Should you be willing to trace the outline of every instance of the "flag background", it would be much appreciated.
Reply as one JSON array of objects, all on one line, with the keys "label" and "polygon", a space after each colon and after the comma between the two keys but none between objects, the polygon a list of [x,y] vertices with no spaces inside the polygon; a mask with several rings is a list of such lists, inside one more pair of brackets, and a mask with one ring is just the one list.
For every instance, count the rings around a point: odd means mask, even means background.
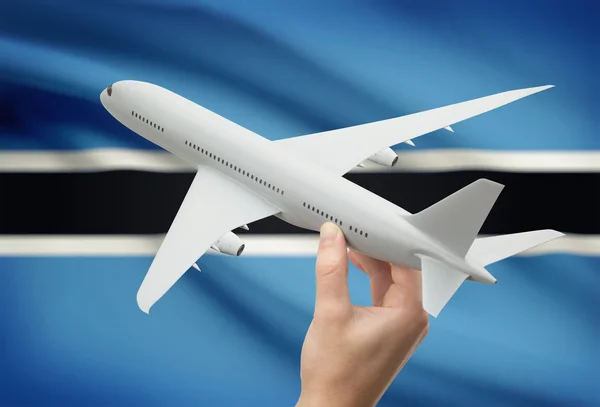
[{"label": "flag background", "polygon": [[[117,123],[101,106],[98,95],[107,85],[122,79],[144,80],[164,86],[272,140],[398,116],[512,89],[553,84],[555,88],[454,126],[455,133],[440,131],[415,139],[416,147],[394,146],[402,156],[396,169],[350,173],[348,178],[412,211],[420,210],[483,175],[507,185],[483,230],[486,234],[509,233],[538,228],[555,228],[589,242],[505,260],[488,268],[500,283],[494,286],[465,284],[431,327],[428,337],[382,399],[380,405],[541,406],[591,406],[600,404],[599,373],[600,247],[599,192],[600,142],[596,129],[600,86],[597,77],[598,6],[592,1],[330,1],[306,1],[132,0],[43,2],[32,0],[0,3],[0,243],[0,405],[294,405],[299,393],[299,354],[314,302],[314,255],[288,251],[289,239],[305,233],[272,218],[252,225],[247,238],[263,234],[270,239],[272,251],[234,258],[210,255],[199,260],[203,273],[190,271],[146,316],[136,307],[135,294],[152,259],[151,250],[115,246],[101,254],[94,239],[127,236],[140,241],[167,231],[193,174],[155,146]],[[368,304],[367,278],[351,267],[351,294],[358,303]],[[48,243],[66,237],[71,239],[63,253],[41,254]],[[68,253],[77,242],[87,244],[88,254]],[[443,166],[457,153],[469,152],[450,169]],[[502,169],[484,157],[501,157]],[[24,238],[24,244],[13,249],[9,243]]]}]

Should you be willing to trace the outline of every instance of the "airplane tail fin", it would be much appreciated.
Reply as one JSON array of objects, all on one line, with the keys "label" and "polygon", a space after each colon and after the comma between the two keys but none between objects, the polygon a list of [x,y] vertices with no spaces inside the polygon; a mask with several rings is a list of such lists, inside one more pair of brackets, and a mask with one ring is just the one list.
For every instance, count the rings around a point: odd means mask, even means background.
[{"label": "airplane tail fin", "polygon": [[503,188],[501,184],[485,179],[479,179],[451,195],[420,212],[406,217],[407,221],[441,243],[462,258],[466,255],[495,202]]},{"label": "airplane tail fin", "polygon": [[475,239],[467,255],[472,258],[484,267],[488,265],[512,256],[529,249],[565,235],[563,233],[553,230],[548,229],[497,236],[484,237]]},{"label": "airplane tail fin", "polygon": [[[467,254],[491,209],[503,188],[502,185],[486,179],[480,179],[420,212],[406,217],[407,221],[442,244],[458,256],[463,257]],[[469,276],[461,271],[430,257],[420,255],[423,287],[423,307],[432,316],[437,317],[440,312],[462,284]]]},{"label": "airplane tail fin", "polygon": [[[476,238],[469,250],[467,256],[472,258],[483,267],[565,235],[555,230],[539,230],[535,231],[482,238]],[[420,256],[421,261],[423,296],[423,308],[432,316],[437,317],[441,311],[466,279],[468,275],[428,256]]]},{"label": "airplane tail fin", "polygon": [[[424,210],[416,214],[407,216],[406,220],[442,244],[459,257],[469,256],[483,267],[561,236],[562,233],[552,230],[543,230],[492,237],[476,238],[480,229],[503,188],[502,185],[486,179],[480,179]],[[462,284],[470,276],[428,256],[420,255],[423,285],[423,308],[435,318]]]}]

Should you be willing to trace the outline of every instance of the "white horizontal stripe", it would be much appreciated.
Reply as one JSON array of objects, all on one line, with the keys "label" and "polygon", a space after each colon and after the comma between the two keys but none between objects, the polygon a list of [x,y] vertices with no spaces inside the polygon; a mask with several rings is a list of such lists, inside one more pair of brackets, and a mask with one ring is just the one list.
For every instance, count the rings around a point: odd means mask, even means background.
[{"label": "white horizontal stripe", "polygon": [[[600,151],[509,151],[445,149],[441,150],[419,150],[418,146],[411,150],[400,150],[398,164],[392,168],[384,167],[365,161],[365,168],[355,168],[356,172],[454,171],[463,170],[481,170],[527,172],[600,172]],[[88,172],[118,170],[134,170],[158,172],[193,172],[193,166],[167,151],[151,151],[110,148],[75,151],[0,151],[0,172]]]},{"label": "white horizontal stripe", "polygon": [[[119,235],[107,236],[87,235],[73,236],[60,235],[48,236],[0,235],[0,256],[14,256],[18,257],[27,256],[154,256],[165,235]],[[274,256],[291,257],[312,256],[316,255],[318,244],[317,234],[299,235],[249,235],[240,235],[246,246],[242,256]],[[526,256],[560,253],[588,256],[600,256],[600,235],[567,235],[520,254]]]},{"label": "white horizontal stripe", "polygon": [[166,151],[150,151],[127,149],[95,149],[76,151],[0,151],[0,172],[89,172],[119,170],[135,170],[159,172],[193,172],[193,167],[182,159]]},{"label": "white horizontal stripe", "polygon": [[504,151],[482,150],[447,150],[398,151],[399,160],[395,167],[382,170],[382,166],[370,165],[358,170],[373,172],[384,172],[388,171],[397,172],[411,171],[436,172],[470,170],[483,170],[513,172],[600,172],[600,151]]}]

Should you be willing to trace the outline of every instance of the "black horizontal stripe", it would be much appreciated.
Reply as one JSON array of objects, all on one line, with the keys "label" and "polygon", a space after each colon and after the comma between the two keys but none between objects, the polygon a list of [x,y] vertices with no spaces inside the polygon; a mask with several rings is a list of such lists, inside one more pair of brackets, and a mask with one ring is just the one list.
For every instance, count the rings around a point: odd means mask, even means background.
[{"label": "black horizontal stripe", "polygon": [[[168,174],[128,171],[95,173],[0,174],[0,234],[143,234],[166,233],[193,178],[193,174]],[[479,178],[487,178],[504,184],[505,188],[481,230],[482,234],[502,234],[538,229],[553,228],[567,233],[600,234],[600,174],[550,174],[478,172],[440,173],[354,173],[345,177],[414,213],[425,208]],[[251,233],[301,233],[306,232],[273,217],[251,224]]]}]

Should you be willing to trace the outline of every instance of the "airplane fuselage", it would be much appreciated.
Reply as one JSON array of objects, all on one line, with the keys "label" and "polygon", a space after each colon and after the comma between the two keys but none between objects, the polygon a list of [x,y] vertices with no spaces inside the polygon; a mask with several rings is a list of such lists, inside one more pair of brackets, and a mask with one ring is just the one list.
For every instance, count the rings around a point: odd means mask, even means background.
[{"label": "airplane fuselage", "polygon": [[[325,221],[337,222],[343,232],[350,247],[377,259],[420,269],[422,264],[417,254],[432,257],[468,274],[472,280],[494,284],[495,279],[483,268],[468,258],[460,258],[432,239],[404,219],[408,212],[371,192],[312,163],[304,157],[166,89],[148,83],[133,81],[122,81],[114,84],[100,95],[103,105],[117,120],[136,133],[185,160],[195,167],[205,166],[220,172],[251,192],[280,209],[279,218],[301,228],[317,231]],[[241,208],[245,202],[238,202]]]}]

